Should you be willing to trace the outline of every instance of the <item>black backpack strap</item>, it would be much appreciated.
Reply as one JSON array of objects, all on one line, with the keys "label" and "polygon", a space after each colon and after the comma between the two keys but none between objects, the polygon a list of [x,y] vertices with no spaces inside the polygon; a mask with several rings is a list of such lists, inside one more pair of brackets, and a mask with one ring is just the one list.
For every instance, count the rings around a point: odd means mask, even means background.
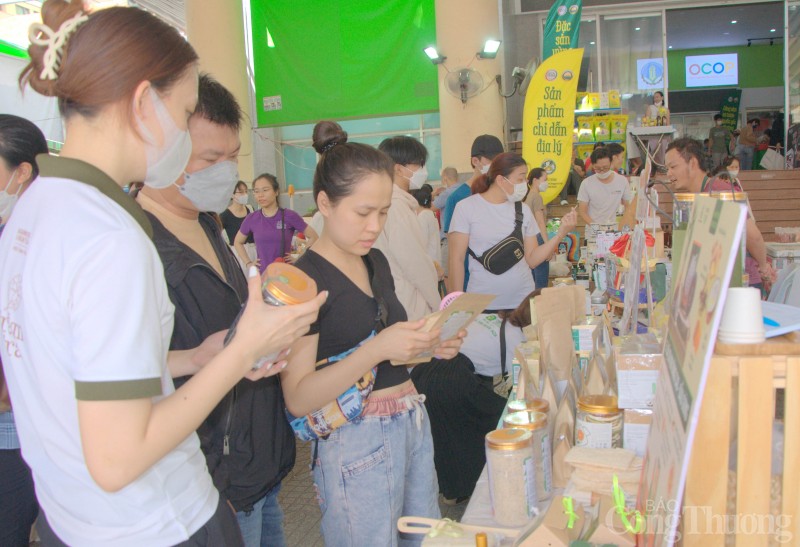
[{"label": "black backpack strap", "polygon": [[481,259],[473,252],[471,248],[468,247],[467,250],[468,255],[474,258],[476,261],[481,262]]},{"label": "black backpack strap", "polygon": [[504,317],[501,323],[499,336],[500,338],[500,346],[501,368],[502,374],[504,378],[507,374],[506,365],[506,345],[505,328],[507,320],[507,317]]}]

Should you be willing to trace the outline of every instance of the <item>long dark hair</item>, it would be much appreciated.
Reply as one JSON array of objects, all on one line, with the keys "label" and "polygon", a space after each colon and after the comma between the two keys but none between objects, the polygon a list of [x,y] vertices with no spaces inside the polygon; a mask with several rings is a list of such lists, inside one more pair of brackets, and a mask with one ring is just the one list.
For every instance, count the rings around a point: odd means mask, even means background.
[{"label": "long dark hair", "polygon": [[319,121],[313,130],[313,147],[321,156],[317,164],[313,181],[313,193],[316,201],[320,192],[324,191],[333,206],[341,199],[351,194],[354,186],[366,175],[372,173],[384,173],[392,180],[394,171],[394,162],[389,156],[371,146],[359,143],[351,143],[347,141],[348,136],[338,123],[331,121]]}]

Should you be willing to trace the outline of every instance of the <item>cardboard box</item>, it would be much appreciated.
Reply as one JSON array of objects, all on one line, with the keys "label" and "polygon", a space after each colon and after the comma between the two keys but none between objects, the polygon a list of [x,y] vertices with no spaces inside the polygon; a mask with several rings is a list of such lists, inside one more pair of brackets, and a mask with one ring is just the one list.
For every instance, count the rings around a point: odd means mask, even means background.
[{"label": "cardboard box", "polygon": [[614,353],[617,381],[618,407],[622,409],[652,409],[655,397],[656,384],[663,359],[662,346],[652,333],[626,336],[614,348]]},{"label": "cardboard box", "polygon": [[637,456],[644,457],[647,446],[647,440],[652,420],[653,411],[648,409],[625,409],[623,415],[623,448],[635,452]]}]

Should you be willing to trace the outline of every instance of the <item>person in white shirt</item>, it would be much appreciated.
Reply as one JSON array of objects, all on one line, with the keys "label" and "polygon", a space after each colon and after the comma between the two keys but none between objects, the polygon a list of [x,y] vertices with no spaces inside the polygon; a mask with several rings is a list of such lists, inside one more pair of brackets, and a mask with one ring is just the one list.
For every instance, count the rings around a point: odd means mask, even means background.
[{"label": "person in white shirt", "polygon": [[[325,298],[324,293],[307,304],[277,308],[262,303],[259,277],[250,275],[247,307],[229,344],[222,349],[222,336],[213,335],[196,349],[167,355],[175,312],[168,295],[163,267],[150,237],[153,229],[142,210],[121,189],[135,180],[154,186],[172,185],[185,168],[192,148],[186,125],[198,99],[197,53],[178,31],[151,14],[137,8],[115,7],[85,14],[82,3],[47,0],[42,7],[43,24],[32,26],[31,60],[20,79],[42,95],[57,96],[67,135],[59,158],[39,156],[40,177],[20,199],[0,241],[0,312],[5,325],[0,352],[16,417],[23,457],[31,467],[41,511],[37,529],[44,545],[117,546],[167,546],[189,541],[193,545],[241,545],[241,537],[234,515],[212,484],[195,430],[224,395],[264,356],[288,347],[309,328]],[[286,361],[251,372],[253,379],[277,373]],[[191,371],[197,373],[176,391],[171,377]]]},{"label": "person in white shirt", "polygon": [[[577,216],[574,210],[564,215],[557,235],[542,245],[537,244],[536,236],[539,231],[530,208],[520,203],[527,191],[527,163],[520,155],[513,153],[502,153],[493,160],[486,175],[476,180],[473,195],[459,202],[455,210],[448,235],[450,252],[450,270],[449,281],[451,290],[462,286],[464,277],[464,259],[470,250],[468,292],[497,295],[490,309],[514,309],[526,295],[534,290],[534,281],[530,271],[555,252],[558,244],[576,224]],[[521,234],[513,236],[518,239],[519,247],[514,254],[515,263],[502,273],[492,273],[478,260],[485,252],[510,235],[515,228],[517,211],[521,212]]]},{"label": "person in white shirt", "polygon": [[616,224],[617,213],[620,205],[624,206],[621,225],[633,226],[633,215],[635,211],[631,204],[633,197],[627,178],[613,171],[611,153],[606,148],[602,147],[592,152],[591,159],[594,174],[584,180],[581,185],[578,196],[578,211],[586,225],[586,238],[590,237],[594,232],[593,224]]},{"label": "person in white shirt", "polygon": [[408,191],[421,188],[427,179],[426,163],[428,154],[427,149],[415,138],[403,136],[398,136],[384,139],[378,148],[394,161],[394,183],[391,207],[388,212],[386,223],[374,246],[385,254],[389,262],[397,295],[412,322],[438,309],[441,300],[438,290],[438,281],[443,278],[443,271],[426,252],[427,248],[416,213],[418,205],[416,200]]}]

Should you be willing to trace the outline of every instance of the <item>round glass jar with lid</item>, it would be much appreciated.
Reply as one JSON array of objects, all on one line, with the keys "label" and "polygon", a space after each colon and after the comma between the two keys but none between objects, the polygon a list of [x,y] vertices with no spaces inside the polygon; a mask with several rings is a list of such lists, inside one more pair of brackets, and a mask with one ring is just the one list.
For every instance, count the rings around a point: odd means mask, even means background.
[{"label": "round glass jar with lid", "polygon": [[617,406],[617,397],[609,395],[585,395],[578,398],[576,412],[575,445],[593,448],[622,448],[623,413]]},{"label": "round glass jar with lid", "polygon": [[518,411],[506,415],[503,422],[504,428],[519,428],[531,431],[533,435],[533,443],[532,448],[536,472],[536,488],[539,501],[550,499],[552,492],[552,443],[549,432],[548,423],[548,416],[545,412],[533,411]]},{"label": "round glass jar with lid", "polygon": [[695,200],[696,194],[692,193],[676,193],[674,196],[673,211],[673,219],[674,229],[684,229],[688,226],[690,214]]},{"label": "round glass jar with lid", "polygon": [[521,399],[513,399],[507,404],[509,413],[521,411],[533,411],[542,412],[548,415],[550,406],[548,400],[541,398],[534,398],[529,400]]},{"label": "round glass jar with lid", "polygon": [[516,527],[526,525],[533,516],[539,500],[536,491],[535,465],[532,452],[533,435],[531,431],[517,428],[493,430],[486,435],[485,442],[490,496],[494,519],[499,525]]}]

